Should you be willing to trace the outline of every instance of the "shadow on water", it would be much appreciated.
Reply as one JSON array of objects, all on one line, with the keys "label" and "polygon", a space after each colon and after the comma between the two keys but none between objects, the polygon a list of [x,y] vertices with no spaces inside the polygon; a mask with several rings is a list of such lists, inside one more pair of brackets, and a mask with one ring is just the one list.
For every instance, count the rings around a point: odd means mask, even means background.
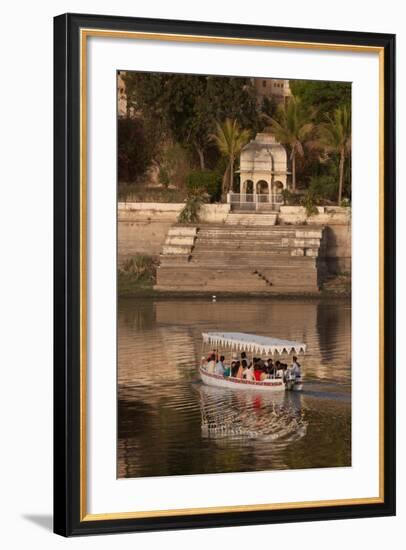
[{"label": "shadow on water", "polygon": [[[142,299],[119,301],[118,313],[118,477],[131,477],[248,471],[275,469],[349,466],[351,462],[351,373],[350,356],[351,314],[349,301],[232,299],[211,303],[208,299]],[[303,341],[309,346],[303,369],[307,381],[304,393],[284,392],[269,397],[248,392],[208,387],[200,382],[197,371],[201,350],[201,332],[208,330],[241,331]]]}]

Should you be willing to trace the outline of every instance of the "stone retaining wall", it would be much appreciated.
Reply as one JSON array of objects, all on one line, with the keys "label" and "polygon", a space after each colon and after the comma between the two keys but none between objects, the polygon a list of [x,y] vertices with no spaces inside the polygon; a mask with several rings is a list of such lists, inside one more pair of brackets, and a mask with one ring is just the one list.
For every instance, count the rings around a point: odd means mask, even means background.
[{"label": "stone retaining wall", "polygon": [[[146,254],[158,257],[161,252],[170,227],[176,222],[178,216],[184,205],[180,203],[128,203],[118,203],[118,241],[119,263],[136,254]],[[313,225],[323,225],[325,229],[326,248],[325,253],[327,265],[330,272],[335,273],[351,272],[351,212],[350,208],[328,207],[318,207],[319,213],[307,218],[305,208],[296,206],[281,206],[278,215],[278,223],[289,225],[301,225],[305,223]],[[231,207],[227,204],[209,204],[202,207],[200,217],[202,222],[209,223],[224,223]]]},{"label": "stone retaining wall", "polygon": [[[119,263],[137,254],[146,254],[159,257],[169,229],[177,220],[179,214],[184,207],[184,203],[146,203],[124,202],[118,204],[118,245]],[[224,223],[231,206],[227,204],[208,204],[202,206],[200,214],[201,221],[209,223]]]}]

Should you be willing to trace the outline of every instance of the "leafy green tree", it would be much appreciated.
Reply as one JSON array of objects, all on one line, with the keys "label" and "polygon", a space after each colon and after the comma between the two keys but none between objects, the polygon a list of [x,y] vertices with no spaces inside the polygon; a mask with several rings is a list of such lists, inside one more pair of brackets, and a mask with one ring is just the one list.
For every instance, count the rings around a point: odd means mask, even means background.
[{"label": "leafy green tree", "polygon": [[270,130],[275,134],[277,140],[282,143],[289,146],[292,172],[292,190],[296,191],[296,155],[304,156],[304,142],[309,141],[314,129],[313,119],[314,115],[313,111],[303,107],[301,101],[293,96],[288,103],[280,106],[276,118],[270,118],[265,115],[264,117],[268,122],[270,126]]},{"label": "leafy green tree", "polygon": [[304,109],[315,109],[315,123],[321,123],[328,114],[333,114],[336,108],[346,105],[348,108],[351,103],[351,83],[345,82],[319,81],[311,80],[290,80],[290,86],[291,90],[295,97],[300,99]]},{"label": "leafy green tree", "polygon": [[211,146],[210,135],[215,129],[215,121],[227,118],[235,118],[241,126],[256,129],[258,125],[258,115],[255,96],[249,79],[238,77],[227,77],[149,73],[137,73],[131,72],[124,76],[129,104],[146,119],[146,126],[155,128],[161,140],[170,137],[187,149],[194,151],[198,158],[201,170],[205,169],[207,153]]},{"label": "leafy green tree", "polygon": [[351,149],[351,115],[349,110],[345,105],[336,109],[333,116],[326,116],[327,121],[319,126],[319,141],[322,146],[327,152],[338,153],[339,157],[339,177],[338,204],[341,205],[344,177],[344,170],[345,160]]},{"label": "leafy green tree", "polygon": [[275,118],[277,114],[278,108],[278,104],[275,98],[271,96],[272,97],[268,97],[264,96],[262,100],[260,110],[261,115],[266,115],[271,118]]},{"label": "leafy green tree", "polygon": [[221,154],[228,159],[227,169],[223,178],[223,196],[225,196],[227,192],[233,188],[234,168],[234,164],[237,157],[240,153],[242,148],[248,141],[250,137],[250,131],[246,129],[241,129],[236,119],[231,120],[228,117],[223,124],[216,122],[216,133],[212,134],[211,137],[216,144]]},{"label": "leafy green tree", "polygon": [[118,119],[118,177],[119,181],[131,182],[143,177],[150,165],[152,161],[155,150],[154,143],[145,128],[142,120],[130,118]]}]

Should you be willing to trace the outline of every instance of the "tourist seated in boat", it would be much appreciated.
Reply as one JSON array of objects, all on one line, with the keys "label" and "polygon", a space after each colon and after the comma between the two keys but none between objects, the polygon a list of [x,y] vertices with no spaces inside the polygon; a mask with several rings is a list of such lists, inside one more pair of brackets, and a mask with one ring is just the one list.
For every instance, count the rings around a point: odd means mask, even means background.
[{"label": "tourist seated in boat", "polygon": [[239,369],[239,361],[232,361],[231,366],[231,372],[230,376],[232,377],[236,377],[237,373]]},{"label": "tourist seated in boat", "polygon": [[283,378],[284,376],[284,367],[286,368],[287,366],[279,361],[278,359],[275,363],[276,375],[277,378]]},{"label": "tourist seated in boat", "polygon": [[259,359],[255,362],[254,367],[254,376],[256,381],[260,381],[261,379],[261,375],[263,371],[264,364],[262,360],[263,359]]},{"label": "tourist seated in boat", "polygon": [[241,363],[243,370],[243,378],[246,378],[246,373],[249,367],[248,368],[248,363],[246,359],[242,359]]},{"label": "tourist seated in boat", "polygon": [[225,358],[222,354],[216,364],[215,369],[215,374],[219,375],[224,376],[225,370],[224,362]]},{"label": "tourist seated in boat", "polygon": [[213,374],[215,373],[216,363],[216,357],[214,353],[209,356],[207,364],[206,369],[208,373]]},{"label": "tourist seated in boat", "polygon": [[243,376],[246,380],[253,381],[255,380],[254,371],[254,367],[251,363],[250,365],[248,365]]},{"label": "tourist seated in boat", "polygon": [[243,378],[243,367],[242,362],[238,361],[238,362],[239,367],[236,375],[236,378],[241,379]]},{"label": "tourist seated in boat", "polygon": [[268,358],[266,365],[266,371],[269,377],[274,378],[276,374],[276,369],[272,359],[270,358]]},{"label": "tourist seated in boat", "polygon": [[266,367],[264,367],[261,371],[260,377],[260,381],[263,381],[269,378],[269,376],[267,372],[266,371]]},{"label": "tourist seated in boat", "polygon": [[242,378],[242,375],[243,369],[239,360],[238,359],[235,363],[234,367],[231,372],[231,376],[232,376],[235,378]]}]

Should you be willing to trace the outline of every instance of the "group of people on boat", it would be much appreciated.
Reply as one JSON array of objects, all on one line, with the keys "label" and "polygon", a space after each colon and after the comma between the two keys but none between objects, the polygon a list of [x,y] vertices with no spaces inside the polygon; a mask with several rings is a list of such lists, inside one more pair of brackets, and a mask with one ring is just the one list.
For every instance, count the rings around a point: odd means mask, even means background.
[{"label": "group of people on boat", "polygon": [[243,350],[240,357],[234,356],[228,366],[225,362],[225,357],[214,350],[208,356],[202,358],[202,365],[209,374],[214,374],[226,377],[231,377],[239,379],[244,379],[252,381],[264,381],[270,379],[282,379],[285,383],[286,379],[301,378],[301,367],[296,356],[293,356],[292,366],[290,366],[278,360],[274,362],[272,358],[263,359],[257,357],[253,357],[251,362]]}]

